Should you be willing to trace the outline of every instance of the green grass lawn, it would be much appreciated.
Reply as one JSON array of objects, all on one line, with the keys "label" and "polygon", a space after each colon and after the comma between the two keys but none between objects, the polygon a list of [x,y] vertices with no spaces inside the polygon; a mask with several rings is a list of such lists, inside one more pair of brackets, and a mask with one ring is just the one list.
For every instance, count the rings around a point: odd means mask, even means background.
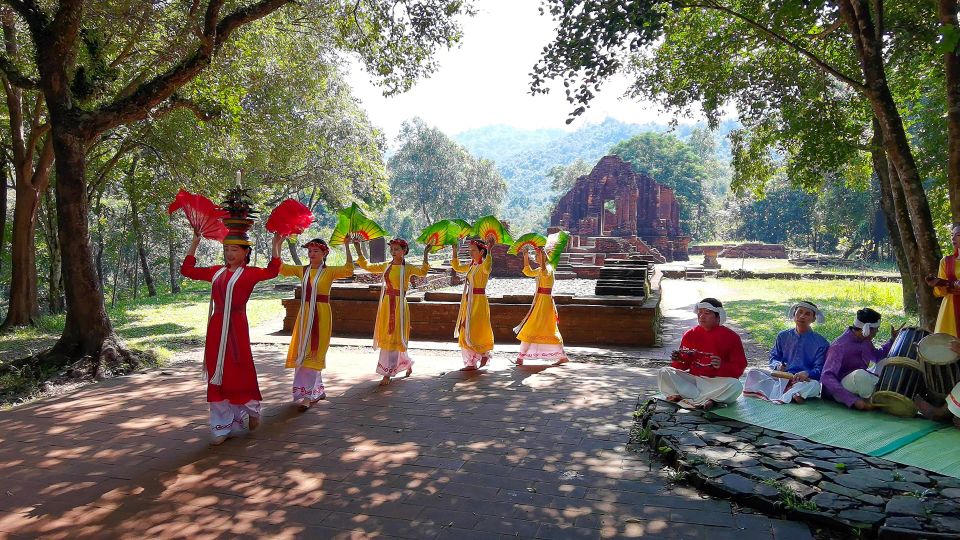
[{"label": "green grass lawn", "polygon": [[[797,266],[784,259],[736,258],[725,258],[721,257],[717,259],[722,269],[731,271],[740,270],[762,273],[809,273],[818,272],[826,274],[850,274],[872,276],[899,276],[894,263],[869,263],[862,267],[854,265],[813,267],[814,266]],[[702,264],[704,255],[691,255],[689,263],[678,263],[664,265],[669,267],[687,264]]]},{"label": "green grass lawn", "polygon": [[[142,298],[135,302],[119,302],[108,311],[117,333],[132,347],[153,352],[161,363],[180,350],[201,345],[205,336],[209,297],[209,284],[203,283],[186,282],[183,292],[176,295],[168,294]],[[62,315],[43,317],[39,327],[19,329],[10,333],[0,334],[0,363],[27,356],[43,350],[54,344],[63,329],[64,319]],[[291,296],[290,292],[274,291],[272,283],[257,287],[247,306],[247,314],[251,328],[282,315],[283,311],[279,298]]]},{"label": "green grass lawn", "polygon": [[772,347],[778,332],[793,326],[785,318],[789,305],[798,300],[808,300],[819,306],[824,312],[826,323],[815,326],[815,330],[830,341],[834,340],[852,323],[857,309],[869,306],[883,315],[883,325],[875,343],[879,345],[889,337],[888,323],[914,325],[918,322],[916,316],[906,316],[903,310],[901,287],[898,283],[885,283],[850,281],[792,280],[747,280],[721,279],[716,281],[722,288],[724,305],[731,320],[751,333],[756,341],[766,348]]}]

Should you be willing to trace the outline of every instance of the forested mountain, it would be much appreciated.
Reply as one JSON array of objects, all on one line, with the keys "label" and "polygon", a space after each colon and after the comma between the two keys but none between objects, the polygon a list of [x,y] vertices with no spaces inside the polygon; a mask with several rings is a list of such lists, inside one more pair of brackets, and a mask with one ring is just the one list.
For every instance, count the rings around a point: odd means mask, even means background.
[{"label": "forested mountain", "polygon": [[[629,124],[608,117],[603,123],[586,125],[572,132],[557,130],[523,130],[500,125],[471,130],[455,135],[454,139],[475,155],[494,160],[499,171],[507,182],[508,190],[503,206],[503,215],[518,227],[526,231],[546,227],[550,209],[559,196],[550,189],[551,179],[548,173],[555,166],[567,167],[579,158],[591,165],[607,154],[614,145],[641,133],[650,132],[671,132],[682,140],[686,140],[694,129],[703,124],[683,124],[673,127],[665,123]],[[717,153],[726,161],[729,157],[729,145],[726,135],[737,125],[733,122],[724,122],[717,134]]]}]

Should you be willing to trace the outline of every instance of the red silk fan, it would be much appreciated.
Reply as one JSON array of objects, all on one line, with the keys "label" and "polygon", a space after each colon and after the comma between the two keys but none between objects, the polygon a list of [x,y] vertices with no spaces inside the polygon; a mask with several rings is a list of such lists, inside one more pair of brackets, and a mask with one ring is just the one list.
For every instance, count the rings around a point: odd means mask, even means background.
[{"label": "red silk fan", "polygon": [[314,217],[311,211],[305,206],[299,202],[293,199],[287,199],[275,208],[271,213],[266,223],[265,227],[267,231],[279,234],[283,236],[298,235],[304,232],[314,221]]},{"label": "red silk fan", "polygon": [[168,207],[168,214],[173,214],[177,209],[182,209],[189,223],[194,231],[205,238],[222,242],[228,233],[228,229],[220,219],[230,215],[227,211],[222,209],[203,195],[189,193],[181,188],[174,200]]}]

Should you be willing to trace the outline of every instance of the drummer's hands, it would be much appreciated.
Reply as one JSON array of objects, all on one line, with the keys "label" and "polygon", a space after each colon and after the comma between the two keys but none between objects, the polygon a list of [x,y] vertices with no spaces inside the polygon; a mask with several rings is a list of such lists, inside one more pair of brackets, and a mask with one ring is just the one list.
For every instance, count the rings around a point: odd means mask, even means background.
[{"label": "drummer's hands", "polygon": [[808,373],[803,371],[797,373],[793,376],[791,380],[795,382],[805,382],[810,380]]},{"label": "drummer's hands", "polygon": [[894,327],[892,323],[890,326],[891,340],[895,340],[900,331],[904,328],[906,323],[902,323],[899,327]]},{"label": "drummer's hands", "polygon": [[721,359],[719,356],[715,355],[711,355],[710,358],[710,364],[714,369],[718,369],[720,367],[721,363]]},{"label": "drummer's hands", "polygon": [[858,410],[865,411],[873,410],[873,406],[867,401],[863,399],[858,399],[854,404],[854,408]]},{"label": "drummer's hands", "polygon": [[939,279],[938,277],[931,274],[927,275],[924,279],[928,286],[933,287],[940,286]]}]

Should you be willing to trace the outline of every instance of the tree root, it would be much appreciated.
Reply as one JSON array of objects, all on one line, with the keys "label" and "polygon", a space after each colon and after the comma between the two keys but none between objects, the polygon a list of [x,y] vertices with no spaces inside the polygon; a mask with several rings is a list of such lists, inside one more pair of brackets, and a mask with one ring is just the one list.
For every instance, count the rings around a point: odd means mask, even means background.
[{"label": "tree root", "polygon": [[156,365],[156,356],[153,352],[136,349],[129,349],[116,335],[104,339],[98,356],[87,355],[74,357],[59,350],[56,346],[46,351],[0,365],[0,376],[11,376],[17,380],[17,391],[0,392],[0,401],[12,401],[35,394],[46,387],[71,383],[92,382],[132,373],[146,366]]}]

